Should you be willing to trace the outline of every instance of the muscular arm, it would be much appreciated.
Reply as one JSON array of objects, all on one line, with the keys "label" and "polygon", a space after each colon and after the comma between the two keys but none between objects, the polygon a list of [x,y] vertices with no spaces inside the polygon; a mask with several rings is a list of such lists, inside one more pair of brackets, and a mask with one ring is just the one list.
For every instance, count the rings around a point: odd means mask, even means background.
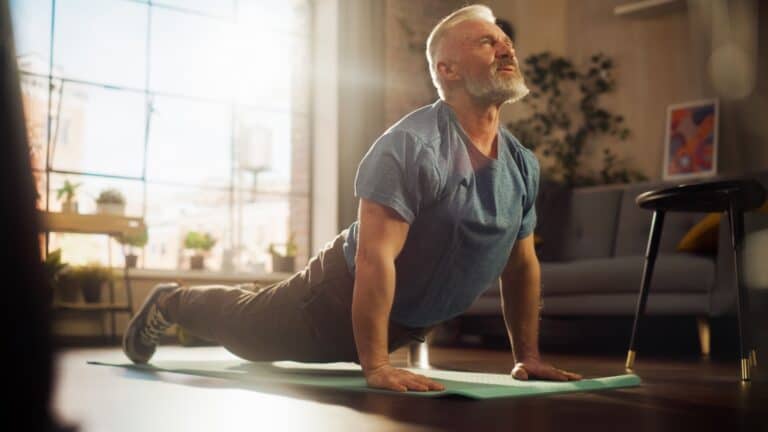
[{"label": "muscular arm", "polygon": [[358,213],[359,231],[357,250],[355,261],[356,268],[352,306],[352,323],[358,356],[369,386],[399,391],[416,390],[443,390],[441,385],[425,377],[391,367],[389,363],[388,344],[388,331],[389,317],[395,290],[395,260],[402,249],[410,227],[395,211],[387,207],[365,199],[361,199]]},{"label": "muscular arm", "polygon": [[538,341],[540,294],[540,269],[539,262],[533,247],[533,236],[531,235],[516,242],[501,278],[502,309],[514,356],[517,362],[529,359],[539,359]]},{"label": "muscular arm", "polygon": [[501,276],[502,309],[515,360],[515,365],[512,373],[514,377],[519,379],[538,378],[562,381],[582,379],[580,375],[558,369],[542,362],[538,347],[540,295],[540,265],[534,249],[533,234],[517,241]]}]

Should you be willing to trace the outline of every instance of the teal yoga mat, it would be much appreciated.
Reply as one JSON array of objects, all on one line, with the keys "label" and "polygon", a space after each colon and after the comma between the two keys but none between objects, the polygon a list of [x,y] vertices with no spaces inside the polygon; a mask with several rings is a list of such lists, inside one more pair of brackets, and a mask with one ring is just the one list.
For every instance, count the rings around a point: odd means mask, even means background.
[{"label": "teal yoga mat", "polygon": [[[276,362],[250,362],[235,360],[221,360],[219,361],[160,361],[147,365],[123,363],[87,362],[90,364],[121,367],[134,370],[152,372],[168,372],[226,379],[249,384],[280,384],[330,388],[348,391],[361,391],[395,393],[384,390],[371,389],[367,387],[359,366],[353,363],[302,363],[286,361]],[[638,376],[630,374],[568,382],[534,381],[522,381],[516,380],[505,374],[497,374],[439,370],[408,369],[414,372],[433,378],[445,385],[446,390],[439,392],[414,392],[396,393],[419,397],[437,397],[455,395],[476,399],[483,399],[532,396],[571,392],[601,390],[638,386],[641,382]]]}]

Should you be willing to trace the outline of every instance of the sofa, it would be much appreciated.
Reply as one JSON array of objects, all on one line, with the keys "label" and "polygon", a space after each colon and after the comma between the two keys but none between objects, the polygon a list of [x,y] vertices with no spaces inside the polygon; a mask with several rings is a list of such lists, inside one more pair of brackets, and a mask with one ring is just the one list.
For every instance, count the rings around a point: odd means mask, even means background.
[{"label": "sofa", "polygon": [[[652,216],[652,212],[639,208],[635,202],[637,196],[646,191],[676,185],[680,182],[648,182],[625,185],[589,187],[568,189],[549,184],[542,184],[537,202],[538,223],[536,233],[538,239],[537,250],[541,263],[542,317],[634,316]],[[676,250],[681,240],[705,215],[700,213],[668,213],[665,218],[659,254],[653,276],[645,315],[689,316],[706,319],[735,313],[734,268],[727,217],[722,217],[717,228],[717,249],[708,253],[680,252]],[[499,284],[493,284],[463,316],[497,316],[501,314]],[[750,233],[765,228],[768,215],[748,213],[745,218],[746,242],[750,243]],[[742,176],[755,178],[768,188],[768,171]],[[764,241],[757,249],[748,244],[747,249],[753,251],[745,261],[754,262],[754,251],[768,249]],[[748,266],[743,270],[752,275],[755,269]],[[751,275],[750,280],[760,280]]]}]

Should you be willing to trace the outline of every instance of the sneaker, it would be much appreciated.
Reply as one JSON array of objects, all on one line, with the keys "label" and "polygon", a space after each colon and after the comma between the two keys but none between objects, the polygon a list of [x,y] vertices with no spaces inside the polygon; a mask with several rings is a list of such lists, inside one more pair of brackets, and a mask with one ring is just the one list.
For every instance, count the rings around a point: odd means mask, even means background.
[{"label": "sneaker", "polygon": [[147,363],[154,353],[160,336],[173,324],[167,321],[158,308],[157,301],[160,297],[171,292],[179,287],[177,283],[157,284],[150,293],[141,307],[129,323],[123,338],[123,350],[127,357],[135,363]]}]

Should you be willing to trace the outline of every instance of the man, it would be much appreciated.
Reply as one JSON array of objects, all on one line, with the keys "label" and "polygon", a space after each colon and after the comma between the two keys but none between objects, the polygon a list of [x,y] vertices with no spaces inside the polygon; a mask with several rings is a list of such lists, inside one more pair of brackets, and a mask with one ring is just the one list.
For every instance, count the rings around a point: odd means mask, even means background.
[{"label": "man", "polygon": [[427,41],[427,58],[440,101],[411,113],[385,132],[373,145],[360,163],[354,185],[360,201],[357,220],[312,258],[305,269],[286,280],[255,293],[225,286],[181,287],[166,284],[155,288],[130,324],[124,339],[124,352],[135,362],[147,362],[154,352],[158,335],[174,322],[203,337],[218,342],[235,354],[249,360],[358,361],[370,387],[402,391],[442,390],[442,385],[425,377],[389,365],[388,353],[412,341],[421,339],[436,324],[463,313],[486,287],[501,278],[503,312],[516,361],[511,375],[519,379],[577,380],[581,376],[555,368],[541,361],[538,349],[539,289],[539,264],[534,250],[532,234],[536,220],[534,206],[540,173],[535,156],[499,125],[499,110],[504,103],[518,100],[527,93],[511,41],[497,25],[489,7],[470,5],[447,16],[434,28]]}]

